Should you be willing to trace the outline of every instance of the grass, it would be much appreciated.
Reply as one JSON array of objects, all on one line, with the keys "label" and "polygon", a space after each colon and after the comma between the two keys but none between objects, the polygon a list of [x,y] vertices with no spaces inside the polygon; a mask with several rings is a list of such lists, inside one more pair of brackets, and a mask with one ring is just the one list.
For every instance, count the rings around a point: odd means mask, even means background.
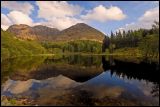
[{"label": "grass", "polygon": [[114,55],[125,55],[132,56],[141,57],[142,56],[141,51],[137,48],[123,48],[119,49],[116,49],[113,54]]},{"label": "grass", "polygon": [[141,50],[140,49],[136,47],[137,48],[133,47],[135,48],[130,48],[124,47],[126,48],[122,48],[114,50],[114,53],[108,53],[107,51],[106,55],[115,56],[114,58],[118,58],[116,59],[127,61],[135,62],[139,61],[137,62],[144,60],[147,62],[151,62],[149,63],[154,62],[159,63],[159,55],[157,58],[153,57],[148,57],[146,61],[146,59],[142,54]]}]

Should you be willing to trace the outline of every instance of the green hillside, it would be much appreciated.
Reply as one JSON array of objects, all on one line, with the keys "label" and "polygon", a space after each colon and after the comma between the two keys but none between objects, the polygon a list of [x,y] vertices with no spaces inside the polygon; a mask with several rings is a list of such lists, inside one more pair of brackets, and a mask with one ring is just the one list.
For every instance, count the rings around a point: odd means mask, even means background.
[{"label": "green hillside", "polygon": [[4,59],[11,57],[14,57],[23,55],[27,55],[40,54],[45,53],[45,49],[37,42],[35,41],[31,41],[21,40],[17,39],[14,35],[5,31],[2,31],[1,29],[1,58]]}]

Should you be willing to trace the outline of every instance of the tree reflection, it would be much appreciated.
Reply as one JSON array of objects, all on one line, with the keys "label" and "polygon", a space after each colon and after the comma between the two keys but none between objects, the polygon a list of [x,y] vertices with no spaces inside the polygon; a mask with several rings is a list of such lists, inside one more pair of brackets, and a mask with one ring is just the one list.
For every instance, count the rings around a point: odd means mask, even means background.
[{"label": "tree reflection", "polygon": [[105,60],[105,58],[106,57],[102,56],[102,62],[104,71],[110,70],[112,75],[115,74],[120,77],[126,77],[127,79],[131,79],[146,80],[152,82],[159,83],[158,79],[159,79],[158,75],[158,71],[159,71],[156,64],[149,64],[142,62],[138,64],[137,63],[129,62],[122,61],[118,60],[116,60],[112,57],[111,56],[110,60]]},{"label": "tree reflection", "polygon": [[103,66],[104,71],[106,71],[110,70],[111,76],[114,74],[120,78],[126,79],[126,78],[130,80],[135,79],[141,81],[139,80],[143,80],[151,82],[154,84],[152,88],[151,95],[152,93],[153,97],[159,97],[159,69],[157,69],[157,66],[159,65],[154,64],[150,64],[142,62],[138,63],[128,62],[123,61],[114,59],[113,57],[109,58],[111,60],[106,60],[104,56],[102,56],[102,60]]}]

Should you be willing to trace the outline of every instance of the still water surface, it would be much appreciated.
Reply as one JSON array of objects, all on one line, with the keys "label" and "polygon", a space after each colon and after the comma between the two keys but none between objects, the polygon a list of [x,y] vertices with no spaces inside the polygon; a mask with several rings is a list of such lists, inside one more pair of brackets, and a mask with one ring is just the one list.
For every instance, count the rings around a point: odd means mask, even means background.
[{"label": "still water surface", "polygon": [[159,105],[159,91],[158,72],[159,68],[153,64],[149,64],[138,62],[126,62],[114,59],[113,57],[105,56],[87,56],[73,55],[69,56],[37,57],[21,57],[13,59],[3,61],[1,67],[2,84],[1,89],[1,95],[5,95],[9,97],[19,98],[24,97],[34,101],[32,105],[116,105]]}]

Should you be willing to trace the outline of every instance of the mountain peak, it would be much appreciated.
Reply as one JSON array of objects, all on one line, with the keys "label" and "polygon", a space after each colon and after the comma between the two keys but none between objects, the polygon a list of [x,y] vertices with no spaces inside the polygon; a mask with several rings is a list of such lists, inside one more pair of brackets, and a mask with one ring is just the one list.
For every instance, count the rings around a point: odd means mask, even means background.
[{"label": "mountain peak", "polygon": [[12,33],[16,35],[19,35],[21,31],[22,32],[26,32],[29,31],[30,28],[31,27],[25,24],[14,24],[16,25],[11,25],[7,30],[7,31]]},{"label": "mountain peak", "polygon": [[18,28],[23,27],[21,28],[27,27],[31,27],[25,24],[14,24],[16,25],[12,25],[9,27],[14,27]]},{"label": "mountain peak", "polygon": [[76,25],[89,26],[87,24],[83,23],[77,23]]},{"label": "mountain peak", "polygon": [[70,27],[60,32],[59,37],[60,40],[63,40],[60,38],[65,38],[69,40],[89,40],[98,41],[102,42],[104,38],[104,34],[96,29],[84,23],[77,23],[77,24]]}]

